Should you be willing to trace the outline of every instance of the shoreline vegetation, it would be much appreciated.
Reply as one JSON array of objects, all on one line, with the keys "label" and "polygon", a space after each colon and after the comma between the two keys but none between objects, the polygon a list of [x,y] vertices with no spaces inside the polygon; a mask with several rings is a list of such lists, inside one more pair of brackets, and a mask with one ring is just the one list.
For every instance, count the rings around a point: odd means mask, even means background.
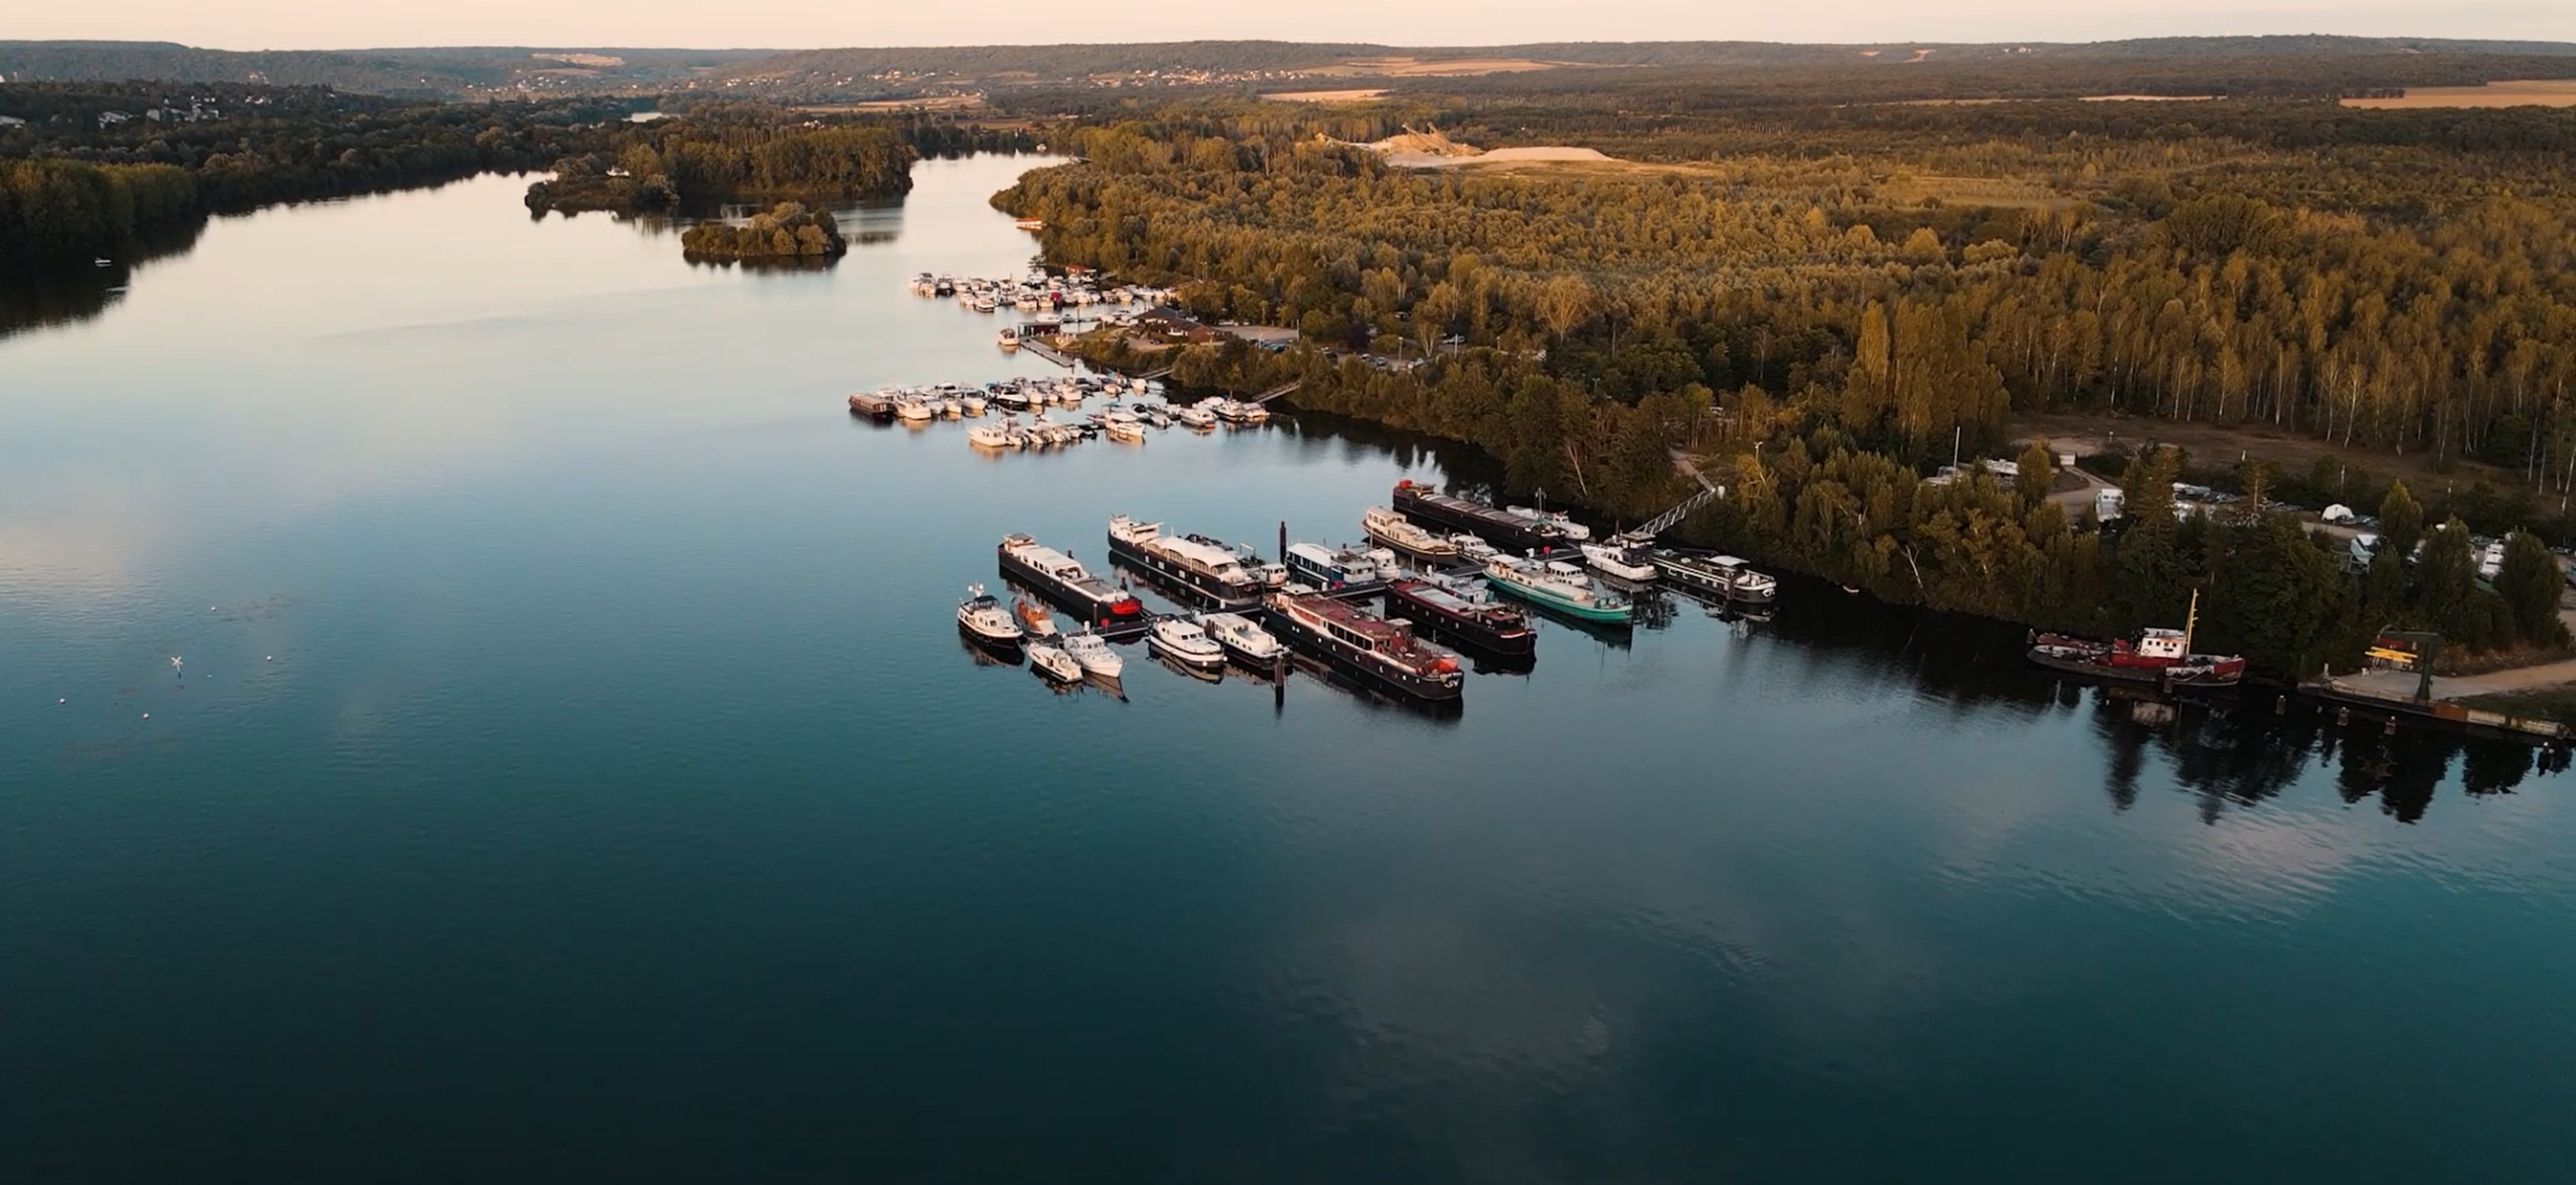
[{"label": "shoreline vegetation", "polygon": [[763,262],[816,264],[835,260],[847,252],[847,245],[831,212],[809,209],[796,202],[784,202],[738,226],[720,222],[705,222],[688,228],[681,236],[684,255],[695,262]]},{"label": "shoreline vegetation", "polygon": [[[1431,173],[1401,169],[1353,141],[1388,137],[1401,113],[1212,103],[1074,130],[1075,163],[1031,172],[994,204],[1043,223],[1047,259],[1170,284],[1195,318],[1294,327],[1305,344],[1276,355],[1235,343],[1172,347],[1176,381],[1245,392],[1296,379],[1294,403],[1476,445],[1502,461],[1508,493],[1538,490],[1634,523],[1687,492],[1674,457],[1694,457],[1731,492],[1685,522],[1679,536],[1904,602],[2104,636],[2181,622],[2198,591],[2203,639],[2282,679],[2353,667],[2381,628],[2438,628],[2460,650],[2563,649],[2557,562],[2534,530],[2565,533],[2533,495],[2562,497],[2576,468],[2576,327],[2564,279],[2576,257],[2576,213],[2543,145],[2562,131],[2541,116],[2493,147],[2455,146],[2380,126],[2317,145],[2279,143],[2307,114],[2192,104],[2189,127],[2143,127],[2094,103],[2037,111],[1958,106],[1742,120],[1652,145],[1673,168],[1649,174]],[[2015,413],[2078,410],[2185,424],[2259,424],[2501,474],[2519,487],[2444,490],[2429,516],[2402,482],[2354,491],[2344,471],[2285,472],[2247,457],[2228,482],[2251,496],[2216,516],[2174,513],[2187,457],[2150,446],[2123,459],[2128,516],[2109,525],[1982,473],[1925,477],[1938,462],[2000,453]],[[2272,502],[2323,498],[2328,487],[2414,532],[2359,571]],[[1937,199],[1901,162],[1975,152],[2032,198],[2003,206]],[[1610,112],[1529,133],[1653,160]],[[1823,120],[1888,173],[1788,146]],[[2481,581],[2464,511],[2507,539],[2503,573]],[[2057,468],[2044,445],[2021,457],[2026,472]],[[2004,134],[2046,115],[2028,143]]]},{"label": "shoreline vegetation", "polygon": [[374,193],[457,180],[487,172],[532,171],[580,142],[582,125],[622,118],[631,105],[596,99],[456,105],[344,95],[317,87],[277,87],[222,83],[13,83],[0,86],[0,114],[24,123],[0,124],[0,260],[16,266],[86,265],[95,257],[121,262],[187,241],[210,217],[271,204]]},{"label": "shoreline vegetation", "polygon": [[525,200],[532,213],[599,211],[627,214],[754,199],[797,198],[816,200],[898,197],[911,189],[910,167],[917,154],[896,128],[883,125],[815,126],[777,109],[727,103],[708,106],[689,115],[620,129],[595,150],[557,160],[552,178],[531,184]]},{"label": "shoreline vegetation", "polygon": [[[653,123],[628,120],[645,96],[443,105],[228,83],[0,85],[0,183],[0,259],[74,269],[179,242],[211,212],[555,164],[526,196],[530,210],[634,212],[900,196],[918,154],[1049,146],[1078,160],[1028,174],[994,204],[1042,223],[1046,257],[1173,286],[1193,317],[1293,329],[1299,343],[1274,354],[1236,341],[1172,347],[1180,383],[1247,393],[1294,379],[1298,404],[1470,444],[1501,461],[1503,493],[1538,491],[1631,523],[1678,500],[1693,465],[1731,492],[1680,526],[1681,535],[1901,601],[2101,635],[2177,623],[2197,590],[2209,640],[2285,677],[2351,661],[2380,627],[2440,628],[2458,653],[2565,645],[2540,612],[2536,560],[2576,528],[2576,190],[2564,169],[2576,116],[2569,108],[2355,110],[2340,97],[2576,72],[2576,47],[2319,39],[2182,40],[1938,55],[1892,69],[1816,47],[1609,47],[1651,56],[1618,69],[1369,73],[1367,46],[1334,51],[1379,93],[1365,102],[1262,103],[1251,96],[1316,72],[1313,46],[920,49],[854,83],[849,50],[790,56],[730,75],[770,100],[888,99],[833,88],[935,90],[924,61],[1063,61],[1008,82],[981,80],[975,111],[842,115],[675,93]],[[1942,463],[2008,453],[2021,423],[2116,422],[2121,444],[2086,462],[2131,491],[2118,521]],[[2411,515],[2422,543],[2346,571],[2342,547],[2265,508],[2282,499]],[[824,219],[774,208],[754,227],[702,226],[692,258],[829,259]],[[1074,58],[1204,51],[1232,63],[1161,63],[1152,87],[1104,89]],[[1370,146],[1407,143],[1584,158],[1428,171]],[[2215,517],[2172,515],[2171,481],[2201,482],[2247,496]],[[2472,530],[2503,537],[2505,570],[2486,580],[2452,554]],[[2258,456],[2253,434],[2315,442],[2291,465]],[[2192,103],[2078,102],[2103,93],[2200,97]],[[2149,447],[2164,424],[2199,452]],[[15,301],[49,318],[72,306]]]}]

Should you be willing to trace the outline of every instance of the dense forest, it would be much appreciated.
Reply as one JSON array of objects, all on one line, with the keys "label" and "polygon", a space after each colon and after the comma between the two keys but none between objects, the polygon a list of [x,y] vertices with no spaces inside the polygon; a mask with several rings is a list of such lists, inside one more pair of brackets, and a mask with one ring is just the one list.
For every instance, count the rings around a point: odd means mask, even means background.
[{"label": "dense forest", "polygon": [[603,131],[588,151],[555,162],[553,179],[531,185],[526,202],[533,209],[637,211],[670,207],[704,207],[715,202],[787,196],[824,200],[899,196],[911,189],[910,166],[917,157],[979,151],[1030,151],[1038,140],[1026,125],[998,127],[930,115],[823,117],[760,104],[701,102],[679,106],[679,116]]},{"label": "dense forest", "polygon": [[625,107],[588,100],[461,105],[406,103],[308,88],[216,85],[179,89],[153,84],[0,84],[0,113],[28,121],[0,129],[0,259],[40,265],[123,255],[161,240],[183,237],[208,215],[278,202],[369,193],[458,179],[486,171],[534,169],[587,141],[600,121],[622,118]]},{"label": "dense forest", "polygon": [[14,81],[111,82],[144,79],[175,83],[265,83],[280,86],[316,86],[358,93],[418,98],[623,91],[680,85],[719,69],[769,54],[762,50],[691,50],[584,47],[470,47],[334,50],[227,51],[164,41],[0,41],[0,75]]},{"label": "dense forest", "polygon": [[850,198],[896,196],[911,189],[910,167],[916,154],[898,128],[881,122],[827,124],[775,108],[728,103],[700,108],[686,117],[661,120],[612,132],[588,152],[555,162],[553,179],[532,184],[525,199],[531,209],[634,211],[762,196],[797,195]]},{"label": "dense forest", "polygon": [[[2531,524],[2533,491],[2557,505],[2576,478],[2576,222],[2563,164],[2575,115],[2563,112],[2347,112],[2320,104],[2223,103],[2139,116],[2088,103],[1744,113],[1645,130],[1633,115],[1556,116],[1558,141],[1627,149],[1652,138],[1672,150],[1655,164],[1407,172],[1344,140],[1387,132],[1385,112],[1194,104],[1075,133],[1081,163],[1030,174],[996,204],[1044,220],[1050,257],[1179,284],[1196,314],[1288,325],[1347,356],[1239,357],[1243,387],[1302,367],[1299,403],[1474,442],[1503,459],[1515,488],[1543,487],[1633,521],[1684,492],[1671,452],[1697,453],[1738,492],[1686,526],[1703,537],[1905,600],[2097,631],[2179,619],[2192,587],[2208,588],[2211,630],[2276,671],[2306,671],[2395,621],[2432,623],[2468,645],[2557,644],[2554,563],[2545,616],[2507,590],[2454,584],[2447,531],[2397,581],[2355,586],[2286,519],[2195,525],[2150,511],[2116,544],[2034,498],[1968,481],[1925,487],[1917,477],[1962,444],[1973,455],[2006,448],[2017,412],[2117,412],[2143,437],[2159,422],[2262,425],[2362,448],[2494,464],[2524,486],[2522,501],[2479,493],[2486,531]],[[2296,620],[2321,632],[2257,638],[2250,623]],[[1498,117],[1464,103],[1449,116],[1463,130]],[[2256,473],[2258,484],[2316,478]]]},{"label": "dense forest", "polygon": [[713,262],[755,261],[821,263],[846,253],[847,245],[832,214],[786,201],[738,226],[722,222],[704,222],[689,228],[682,236],[683,252],[689,259]]}]

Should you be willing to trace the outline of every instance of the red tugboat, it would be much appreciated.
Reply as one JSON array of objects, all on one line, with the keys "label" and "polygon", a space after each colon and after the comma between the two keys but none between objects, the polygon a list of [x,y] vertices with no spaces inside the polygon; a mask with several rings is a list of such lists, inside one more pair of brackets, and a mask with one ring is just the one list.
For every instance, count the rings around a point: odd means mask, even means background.
[{"label": "red tugboat", "polygon": [[2245,658],[2190,653],[2191,630],[2196,623],[2197,592],[2184,630],[2148,628],[2134,644],[2124,640],[2107,641],[2046,633],[2033,635],[2027,657],[2034,665],[2102,679],[2197,687],[2234,686],[2242,680],[2247,664]]}]

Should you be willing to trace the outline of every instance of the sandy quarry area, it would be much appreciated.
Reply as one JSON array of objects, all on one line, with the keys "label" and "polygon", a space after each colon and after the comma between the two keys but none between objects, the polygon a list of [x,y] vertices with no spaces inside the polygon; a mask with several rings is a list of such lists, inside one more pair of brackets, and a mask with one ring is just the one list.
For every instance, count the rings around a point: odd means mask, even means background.
[{"label": "sandy quarry area", "polygon": [[1383,97],[1388,92],[1383,88],[1368,89],[1322,90],[1266,93],[1260,96],[1263,100],[1306,103],[1331,103],[1368,101]]},{"label": "sandy quarry area", "polygon": [[1302,73],[1317,76],[1452,77],[1537,71],[1557,68],[1561,64],[1525,59],[1465,59],[1425,60],[1407,56],[1347,58],[1333,65],[1304,69]]},{"label": "sandy quarry area", "polygon": [[2402,98],[2346,98],[2341,103],[2346,107],[2374,109],[2425,108],[2479,108],[2525,106],[2576,107],[2576,80],[2517,80],[2496,82],[2478,86],[2446,87],[2409,87]]},{"label": "sandy quarry area", "polygon": [[880,100],[831,105],[801,106],[794,109],[804,113],[828,114],[902,111],[906,110],[959,111],[979,109],[985,105],[984,95],[959,95],[929,96],[908,99]]},{"label": "sandy quarry area", "polygon": [[1563,146],[1534,146],[1497,149],[1485,152],[1471,151],[1465,154],[1444,154],[1409,152],[1391,152],[1386,154],[1387,164],[1405,168],[1454,168],[1521,163],[1617,163],[1616,159],[1591,148]]}]

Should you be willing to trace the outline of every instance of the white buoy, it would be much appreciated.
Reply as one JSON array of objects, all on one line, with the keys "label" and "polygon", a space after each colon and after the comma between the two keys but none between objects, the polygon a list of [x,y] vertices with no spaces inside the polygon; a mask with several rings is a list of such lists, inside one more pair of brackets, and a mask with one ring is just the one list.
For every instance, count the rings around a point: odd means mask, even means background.
[{"label": "white buoy", "polygon": [[67,704],[67,698],[62,698],[58,697],[58,704]]},{"label": "white buoy", "polygon": [[147,720],[150,718],[150,714],[147,712],[142,714],[142,718]]}]

